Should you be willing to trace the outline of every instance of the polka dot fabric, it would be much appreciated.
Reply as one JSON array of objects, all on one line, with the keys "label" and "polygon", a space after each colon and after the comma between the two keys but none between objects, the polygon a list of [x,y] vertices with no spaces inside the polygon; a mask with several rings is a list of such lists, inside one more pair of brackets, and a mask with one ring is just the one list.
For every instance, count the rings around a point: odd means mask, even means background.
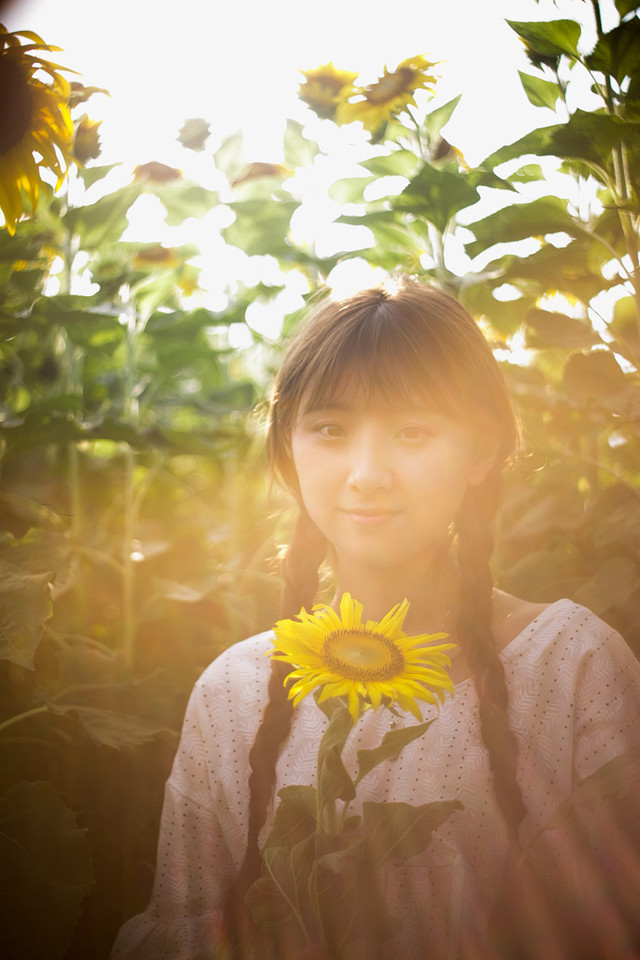
[{"label": "polka dot fabric", "polygon": [[[215,933],[226,883],[242,861],[247,827],[248,755],[265,706],[271,644],[269,632],[231,646],[202,674],[191,696],[172,773],[166,787],[154,891],[147,912],[125,923],[114,946],[111,960],[211,960],[215,955]],[[463,804],[436,833],[424,855],[386,867],[379,877],[391,913],[400,920],[399,933],[385,945],[384,960],[458,957],[461,943],[481,941],[487,916],[499,888],[507,845],[506,829],[493,794],[486,750],[480,738],[476,695],[472,680],[465,680],[440,710],[425,707],[424,718],[436,718],[426,734],[371,772],[359,786],[359,800],[402,800],[414,804],[455,798]],[[528,812],[521,829],[521,841],[527,844],[580,780],[640,741],[640,665],[621,638],[588,610],[567,600],[554,602],[501,652],[510,693],[510,721],[519,743],[518,774]],[[310,696],[296,708],[292,731],[277,764],[277,789],[287,784],[314,783],[317,745],[327,721]],[[390,725],[416,723],[410,714],[395,718],[383,709],[365,714],[351,735],[343,756],[348,768],[355,774],[357,750],[376,746]],[[551,830],[537,846],[546,868],[570,883],[575,862],[570,843]]]}]

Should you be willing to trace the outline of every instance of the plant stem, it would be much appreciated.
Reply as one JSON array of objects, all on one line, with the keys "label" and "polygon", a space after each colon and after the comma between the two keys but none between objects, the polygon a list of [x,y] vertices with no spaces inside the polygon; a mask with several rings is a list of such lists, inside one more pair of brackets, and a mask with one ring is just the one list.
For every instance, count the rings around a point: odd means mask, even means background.
[{"label": "plant stem", "polygon": [[[636,311],[636,321],[640,334],[640,260],[637,235],[630,212],[621,208],[622,204],[628,202],[631,196],[628,175],[627,148],[621,141],[612,149],[612,157],[615,186],[616,201],[627,254],[631,263],[630,280],[632,285]],[[605,74],[605,87],[604,96],[606,112],[611,116],[617,116],[615,100],[610,74]],[[598,40],[602,40],[605,35],[603,27],[599,0],[591,0],[595,21]]]},{"label": "plant stem", "polygon": [[[135,640],[136,630],[134,606],[135,576],[133,556],[133,543],[136,507],[135,484],[135,453],[130,444],[125,442],[123,446],[124,456],[123,523],[122,538],[122,650],[125,666],[129,669],[133,667],[135,656]],[[129,299],[129,291],[126,287],[124,299],[127,322],[126,352],[123,407],[125,421],[134,422],[138,419],[139,409],[135,393],[136,379],[136,358],[138,327],[136,311]]]},{"label": "plant stem", "polygon": [[135,492],[134,487],[135,455],[130,445],[124,444],[124,508],[122,546],[122,650],[125,667],[132,668],[135,657],[135,626],[134,603],[135,577],[132,545],[134,529],[134,504]]},{"label": "plant stem", "polygon": [[33,716],[39,715],[47,712],[48,709],[46,705],[43,705],[15,715],[0,723],[0,733],[8,728]]}]

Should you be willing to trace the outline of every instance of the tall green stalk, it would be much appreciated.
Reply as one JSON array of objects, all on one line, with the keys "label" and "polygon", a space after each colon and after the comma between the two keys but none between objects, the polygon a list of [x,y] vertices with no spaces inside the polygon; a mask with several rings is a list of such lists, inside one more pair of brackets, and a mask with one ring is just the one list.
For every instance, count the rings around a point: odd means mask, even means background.
[{"label": "tall green stalk", "polygon": [[[613,148],[612,155],[614,178],[613,185],[621,227],[623,233],[626,251],[631,263],[630,279],[632,284],[636,309],[636,320],[640,333],[640,261],[637,229],[630,211],[622,208],[628,202],[632,195],[629,179],[627,149],[625,143],[619,143]],[[616,103],[610,75],[605,74],[605,88],[603,96],[607,113],[612,116],[617,115]],[[599,0],[591,0],[597,32],[598,42],[605,38]]]},{"label": "tall green stalk", "polygon": [[[136,625],[134,604],[135,588],[135,565],[133,557],[133,544],[136,514],[135,469],[136,464],[135,451],[126,441],[123,445],[124,457],[123,513],[122,542],[122,655],[126,667],[131,668],[135,660]],[[136,357],[139,328],[137,314],[134,306],[129,300],[125,305],[127,321],[126,327],[123,412],[125,421],[131,423],[138,419],[139,411],[138,402],[135,394],[137,362]]]}]

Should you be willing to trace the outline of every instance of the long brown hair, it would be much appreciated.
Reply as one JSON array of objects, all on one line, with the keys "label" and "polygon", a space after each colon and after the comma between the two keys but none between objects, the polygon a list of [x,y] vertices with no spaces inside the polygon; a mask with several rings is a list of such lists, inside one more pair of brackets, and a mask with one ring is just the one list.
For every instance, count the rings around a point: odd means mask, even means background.
[{"label": "long brown hair", "polygon": [[[272,469],[298,500],[299,513],[283,564],[282,616],[289,617],[313,603],[318,586],[318,569],[329,546],[302,506],[291,450],[291,432],[304,395],[310,406],[326,405],[348,385],[356,384],[368,399],[397,402],[419,398],[466,426],[478,443],[490,440],[496,452],[495,463],[482,483],[468,488],[454,525],[460,586],[457,635],[465,651],[477,691],[482,738],[488,750],[495,795],[513,837],[524,814],[524,804],[516,776],[516,741],[507,719],[508,694],[503,669],[491,628],[493,578],[489,567],[493,546],[493,522],[500,498],[503,466],[514,452],[519,432],[503,377],[486,339],[469,313],[449,294],[420,283],[404,280],[391,289],[383,287],[364,291],[344,301],[325,301],[291,343],[274,384],[269,417],[268,448]],[[292,708],[285,689],[286,671],[274,664],[269,690],[269,700],[250,755],[248,844],[244,863],[228,903],[235,901],[258,875],[260,860],[257,840],[274,792],[276,761],[292,725]]]}]

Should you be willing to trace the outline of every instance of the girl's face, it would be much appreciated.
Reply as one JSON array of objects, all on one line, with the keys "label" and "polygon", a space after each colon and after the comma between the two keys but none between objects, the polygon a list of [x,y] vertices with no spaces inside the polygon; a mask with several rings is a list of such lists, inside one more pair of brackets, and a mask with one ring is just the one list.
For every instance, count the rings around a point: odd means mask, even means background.
[{"label": "girl's face", "polygon": [[456,516],[468,485],[482,482],[493,462],[494,452],[479,455],[469,430],[447,416],[433,411],[419,401],[409,406],[372,405],[354,392],[331,401],[331,406],[309,410],[302,404],[291,435],[293,459],[303,501],[310,517],[334,547],[339,576],[350,570],[378,572],[401,577],[403,569],[415,573],[418,564],[427,572],[447,541],[450,525]]}]

